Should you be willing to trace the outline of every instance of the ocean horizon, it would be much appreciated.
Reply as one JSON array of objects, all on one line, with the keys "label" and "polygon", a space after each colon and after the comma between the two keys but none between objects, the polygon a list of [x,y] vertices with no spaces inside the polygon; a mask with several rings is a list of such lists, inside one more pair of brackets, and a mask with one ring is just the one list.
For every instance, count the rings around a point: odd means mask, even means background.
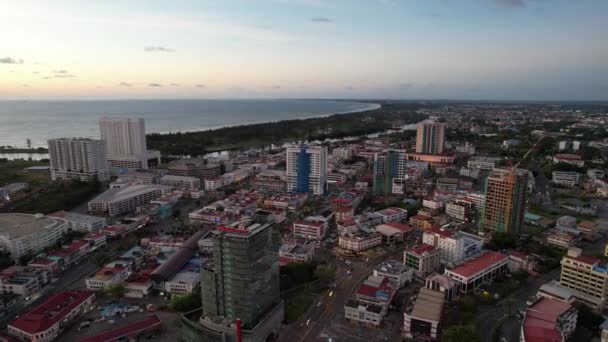
[{"label": "ocean horizon", "polygon": [[0,146],[26,147],[26,140],[31,139],[32,147],[47,147],[46,141],[51,138],[72,137],[99,138],[98,120],[102,117],[140,117],[146,120],[146,133],[161,133],[201,131],[232,126],[318,117],[377,109],[381,106],[375,103],[335,100],[256,99],[244,100],[172,100],[159,99],[155,100],[64,100],[42,101],[0,101]]}]

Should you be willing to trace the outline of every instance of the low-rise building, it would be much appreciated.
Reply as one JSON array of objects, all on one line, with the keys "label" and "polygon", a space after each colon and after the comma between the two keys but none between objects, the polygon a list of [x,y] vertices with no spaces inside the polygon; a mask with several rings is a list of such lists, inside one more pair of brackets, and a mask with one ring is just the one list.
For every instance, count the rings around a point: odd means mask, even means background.
[{"label": "low-rise building", "polygon": [[433,218],[430,216],[421,214],[417,214],[417,215],[410,217],[409,222],[410,225],[417,228],[422,229],[428,229],[434,226]]},{"label": "low-rise building", "polygon": [[104,213],[106,212],[111,216],[117,216],[133,212],[139,207],[149,203],[151,201],[159,198],[164,194],[169,191],[168,187],[160,185],[134,185],[116,189],[109,189],[92,200],[88,204],[88,208],[90,212]]},{"label": "low-rise building", "polygon": [[402,222],[407,219],[407,210],[405,209],[400,208],[396,207],[392,207],[381,210],[374,212],[381,217],[383,223],[394,222]]},{"label": "low-rise building", "polygon": [[508,265],[509,271],[513,273],[514,272],[522,271],[533,272],[536,265],[535,259],[532,255],[518,251],[511,250],[507,251],[509,264]]},{"label": "low-rise building", "polygon": [[286,191],[287,182],[285,172],[284,170],[278,170],[268,169],[263,171],[256,175],[251,181],[251,187],[255,189],[274,191],[278,192],[282,192]]},{"label": "low-rise building", "polygon": [[81,291],[62,291],[55,294],[43,303],[24,314],[8,325],[8,331],[9,335],[14,337],[21,341],[42,342],[49,342],[55,340],[61,333],[66,328],[72,325],[75,320],[83,314],[87,312],[92,308],[95,297],[93,293]]},{"label": "low-rise building", "polygon": [[554,184],[561,185],[569,187],[575,187],[579,185],[581,178],[581,174],[577,172],[559,171],[552,171],[552,181]]},{"label": "low-rise building", "polygon": [[345,305],[344,308],[345,314],[345,318],[350,321],[359,322],[371,327],[378,327],[381,325],[383,317],[382,312],[382,307],[377,305],[365,303],[360,303],[355,300],[350,299]]},{"label": "low-rise building", "polygon": [[96,272],[94,276],[86,279],[85,281],[88,290],[93,291],[100,291],[112,285],[120,284],[127,278],[131,268],[130,264],[126,262],[120,262],[116,261],[106,265]]},{"label": "low-rise building", "polygon": [[95,216],[65,211],[59,211],[49,214],[48,216],[60,218],[64,220],[68,223],[68,228],[72,230],[82,231],[91,233],[93,232],[97,232],[102,229],[106,226],[106,219],[102,217]]},{"label": "low-rise building", "polygon": [[569,232],[561,231],[557,230],[551,230],[547,236],[547,243],[562,248],[566,249],[574,245],[578,241],[578,237],[574,234]]},{"label": "low-rise building", "polygon": [[598,230],[599,226],[598,222],[586,220],[581,222],[577,224],[577,228],[581,233],[582,234],[587,237],[591,237],[595,236]]},{"label": "low-rise building", "polygon": [[376,232],[382,235],[383,243],[390,245],[396,243],[403,242],[406,238],[408,234],[414,230],[414,228],[406,224],[395,222],[389,222],[382,224],[375,227]]},{"label": "low-rise building", "polygon": [[475,168],[485,170],[491,170],[495,168],[499,164],[502,159],[497,157],[490,157],[479,156],[475,157],[471,157],[467,162],[467,166],[470,170]]},{"label": "low-rise building", "polygon": [[482,237],[461,231],[455,232],[433,227],[424,231],[423,236],[423,243],[434,246],[441,251],[442,261],[448,265],[453,266],[468,258],[480,253],[484,242]]},{"label": "low-rise building", "polygon": [[434,273],[427,277],[425,281],[425,287],[428,289],[439,292],[444,293],[446,302],[451,302],[455,300],[458,296],[459,284],[455,280],[444,274],[440,274]]},{"label": "low-rise building", "polygon": [[426,244],[420,244],[404,252],[404,264],[414,270],[414,274],[419,277],[424,277],[436,271],[441,264],[441,251],[433,246]]},{"label": "low-rise building", "polygon": [[491,251],[486,251],[477,257],[454,268],[446,270],[445,274],[458,282],[460,288],[460,292],[464,293],[468,293],[474,289],[482,285],[491,283],[498,277],[507,273],[508,269],[508,257],[502,254]]},{"label": "low-rise building", "polygon": [[576,300],[573,290],[569,288],[562,285],[558,280],[552,280],[547,283],[541,285],[537,293],[536,292],[536,297],[544,297],[548,298],[565,303],[569,304],[573,304]]},{"label": "low-rise building", "polygon": [[425,288],[421,288],[418,294],[411,312],[404,312],[404,321],[403,332],[405,338],[417,340],[428,340],[435,341],[437,338],[445,301],[443,293]]},{"label": "low-rise building", "polygon": [[192,190],[197,190],[201,188],[201,182],[200,178],[196,177],[188,176],[168,175],[164,175],[159,179],[159,184],[171,187],[175,189]]},{"label": "low-rise building", "polygon": [[356,232],[344,234],[339,237],[339,247],[342,249],[347,251],[358,252],[373,248],[382,244],[382,235],[376,232],[372,232],[356,231]]},{"label": "low-rise building", "polygon": [[548,298],[541,297],[529,305],[524,315],[521,327],[520,342],[566,341],[570,337],[576,328],[577,318],[577,311],[572,305],[568,304]]},{"label": "low-rise building", "polygon": [[0,188],[0,203],[4,201],[8,202],[20,197],[24,195],[28,188],[29,188],[28,183],[20,182],[15,183],[11,183],[4,186]]},{"label": "low-rise building", "polygon": [[584,161],[581,156],[574,154],[555,154],[553,158],[553,162],[556,163],[565,163],[573,165],[579,167],[583,167],[584,165]]},{"label": "low-rise building", "polygon": [[399,288],[403,287],[407,283],[411,282],[413,278],[413,270],[409,268],[402,263],[398,261],[394,260],[386,260],[377,266],[373,271],[374,276],[386,277],[394,284]]},{"label": "low-rise building", "polygon": [[326,223],[324,222],[312,219],[310,217],[303,220],[300,220],[293,223],[293,231],[294,237],[298,237],[303,238],[310,240],[322,240],[325,236],[325,234],[327,227]]},{"label": "low-rise building", "polygon": [[380,276],[374,276],[372,275],[367,278],[358,288],[355,294],[356,299],[359,303],[376,305],[382,308],[381,313],[383,316],[387,314],[389,306],[396,292],[397,288],[388,278]]},{"label": "low-rise building", "polygon": [[279,258],[280,262],[287,263],[296,262],[303,263],[312,261],[314,254],[314,247],[312,244],[292,243],[283,243],[279,250]]},{"label": "low-rise building", "polygon": [[197,272],[184,270],[177,273],[169,280],[165,282],[165,291],[172,293],[182,294],[191,293],[194,291],[195,287],[199,285],[201,276],[200,277],[200,272]]},{"label": "low-rise building", "polygon": [[60,241],[69,228],[68,224],[65,220],[40,214],[33,215],[13,213],[4,213],[0,215],[0,249],[9,253],[13,260],[17,260],[25,255],[35,255],[44,249],[53,245]]}]

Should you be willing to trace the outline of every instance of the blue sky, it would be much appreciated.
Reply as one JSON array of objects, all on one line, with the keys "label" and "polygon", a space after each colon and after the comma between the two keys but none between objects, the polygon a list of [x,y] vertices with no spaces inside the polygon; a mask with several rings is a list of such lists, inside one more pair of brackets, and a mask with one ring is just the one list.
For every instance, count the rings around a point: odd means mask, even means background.
[{"label": "blue sky", "polygon": [[0,12],[0,98],[258,98],[313,97],[342,98],[416,98],[529,100],[608,100],[608,1],[600,0],[334,0],[116,0],[94,1],[59,0],[49,1],[23,0],[4,6]]}]

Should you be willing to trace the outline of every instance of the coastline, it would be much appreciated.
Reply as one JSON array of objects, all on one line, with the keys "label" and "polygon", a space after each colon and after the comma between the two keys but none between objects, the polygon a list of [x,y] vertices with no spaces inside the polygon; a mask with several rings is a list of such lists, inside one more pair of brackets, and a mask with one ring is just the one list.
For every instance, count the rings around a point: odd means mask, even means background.
[{"label": "coastline", "polygon": [[[348,101],[350,102],[364,104],[369,104],[370,108],[366,108],[337,112],[327,113],[296,119],[282,119],[266,121],[267,120],[257,121],[252,121],[234,124],[206,127],[201,127],[189,129],[174,131],[150,132],[146,133],[146,135],[157,134],[163,135],[179,133],[194,133],[210,131],[221,129],[236,127],[257,125],[260,124],[276,123],[285,121],[324,118],[336,115],[343,115],[363,112],[377,110],[382,108],[382,104],[376,103],[366,102]],[[331,102],[336,100],[327,100]]]},{"label": "coastline", "polygon": [[416,113],[419,104],[386,102],[382,104],[378,103],[371,103],[366,109],[301,118],[257,123],[248,123],[199,131],[185,132],[155,133],[147,134],[148,149],[159,150],[163,156],[172,157],[195,156],[201,156],[212,153],[250,148],[258,148],[273,145],[280,145],[291,142],[310,141],[324,141],[328,139],[337,139],[357,137],[388,131],[397,123],[404,125],[412,124],[424,119],[427,115]]}]

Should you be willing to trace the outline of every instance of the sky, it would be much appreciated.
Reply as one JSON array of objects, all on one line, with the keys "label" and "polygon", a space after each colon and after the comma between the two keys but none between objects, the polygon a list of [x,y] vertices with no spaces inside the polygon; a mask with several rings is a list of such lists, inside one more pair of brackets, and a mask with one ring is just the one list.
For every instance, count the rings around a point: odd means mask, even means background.
[{"label": "sky", "polygon": [[601,0],[224,0],[19,0],[0,5],[0,99],[259,98],[365,98],[507,100],[608,100],[608,1]]}]

